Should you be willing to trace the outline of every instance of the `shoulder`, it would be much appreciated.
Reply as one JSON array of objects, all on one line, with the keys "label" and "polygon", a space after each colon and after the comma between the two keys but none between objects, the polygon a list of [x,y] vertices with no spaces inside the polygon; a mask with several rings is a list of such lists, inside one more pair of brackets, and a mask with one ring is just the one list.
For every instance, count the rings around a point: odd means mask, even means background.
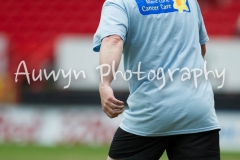
[{"label": "shoulder", "polygon": [[[106,0],[104,3],[103,8],[111,6],[111,7],[122,10],[122,11],[127,12],[127,6],[129,6],[125,3],[129,3],[125,0]],[[130,1],[132,0],[128,0]]]},{"label": "shoulder", "polygon": [[103,3],[106,4],[116,4],[121,5],[125,3],[123,1],[125,0],[107,0]]},{"label": "shoulder", "polygon": [[197,0],[190,0],[189,3],[192,3],[192,6],[197,9],[198,13],[200,10],[200,8],[198,3]]},{"label": "shoulder", "polygon": [[134,0],[106,0],[104,4],[107,5],[115,4],[120,6],[124,8],[125,8],[131,4],[135,4],[137,2]]}]

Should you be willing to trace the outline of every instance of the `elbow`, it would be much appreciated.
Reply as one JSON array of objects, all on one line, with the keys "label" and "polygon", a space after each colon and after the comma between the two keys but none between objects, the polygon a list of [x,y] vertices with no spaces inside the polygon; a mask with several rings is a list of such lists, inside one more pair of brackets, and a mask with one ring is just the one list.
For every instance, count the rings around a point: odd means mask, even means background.
[{"label": "elbow", "polygon": [[116,35],[113,35],[106,37],[102,40],[105,41],[107,43],[109,43],[113,45],[118,45],[116,44],[122,43],[123,40],[122,40],[120,36]]}]

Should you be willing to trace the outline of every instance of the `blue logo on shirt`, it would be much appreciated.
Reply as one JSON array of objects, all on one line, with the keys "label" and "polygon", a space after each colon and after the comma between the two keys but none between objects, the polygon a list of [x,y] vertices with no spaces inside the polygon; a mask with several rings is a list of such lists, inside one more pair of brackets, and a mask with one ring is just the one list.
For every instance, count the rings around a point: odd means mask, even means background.
[{"label": "blue logo on shirt", "polygon": [[159,14],[163,13],[176,12],[182,13],[183,12],[190,12],[190,8],[189,5],[188,0],[136,0],[136,1],[138,5],[139,10],[142,15]]}]

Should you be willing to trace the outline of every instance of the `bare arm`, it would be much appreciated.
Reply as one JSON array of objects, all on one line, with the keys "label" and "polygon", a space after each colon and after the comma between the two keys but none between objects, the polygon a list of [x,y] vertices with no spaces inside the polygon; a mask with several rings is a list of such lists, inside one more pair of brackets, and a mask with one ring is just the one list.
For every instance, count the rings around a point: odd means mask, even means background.
[{"label": "bare arm", "polygon": [[204,59],[204,57],[206,53],[206,44],[202,44],[201,47],[202,56]]},{"label": "bare arm", "polygon": [[[115,118],[116,117],[124,111],[124,102],[117,100],[114,96],[113,90],[110,86],[111,83],[113,79],[112,71],[111,70],[109,76],[104,76],[103,78],[103,82],[100,82],[99,89],[100,94],[101,98],[102,108],[105,113],[111,118]],[[100,52],[100,65],[105,64],[112,66],[112,62],[115,61],[115,69],[116,71],[118,67],[122,56],[123,46],[123,41],[120,37],[116,35],[105,37],[102,41]],[[104,67],[103,69],[103,73],[107,73],[108,68]]]}]

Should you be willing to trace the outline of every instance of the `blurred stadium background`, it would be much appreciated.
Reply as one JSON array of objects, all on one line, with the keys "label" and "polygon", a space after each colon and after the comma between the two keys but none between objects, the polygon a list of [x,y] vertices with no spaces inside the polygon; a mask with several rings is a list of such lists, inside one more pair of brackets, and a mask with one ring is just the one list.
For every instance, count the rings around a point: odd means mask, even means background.
[{"label": "blurred stadium background", "polygon": [[[121,120],[121,116],[113,120],[108,119],[101,110],[98,88],[99,71],[95,69],[98,65],[98,54],[92,52],[92,38],[99,22],[102,4],[105,0],[89,0],[85,1],[69,0],[41,0],[37,1],[29,0],[0,0],[0,160],[70,160],[88,160],[105,159],[112,136]],[[240,0],[198,0],[201,7],[206,26],[211,40],[208,44],[208,49],[206,58],[208,62],[208,68],[212,70],[216,69],[220,71],[226,69],[225,86],[221,89],[216,89],[221,83],[221,79],[217,79],[212,76],[211,81],[215,94],[216,109],[222,129],[221,138],[222,160],[240,160],[240,37]],[[119,78],[112,84],[116,91],[116,97],[126,102],[128,95],[128,89],[125,81]],[[53,71],[58,72],[61,67],[67,74],[70,69],[72,74],[71,79],[66,75],[64,79],[60,71],[59,78],[55,81],[52,75],[47,81],[44,76],[44,68],[47,74]],[[30,86],[25,75],[19,75],[16,83],[15,74],[21,61],[25,61],[30,78]],[[73,70],[77,72],[84,71],[86,78],[81,72],[76,80]],[[32,81],[32,74],[36,77],[42,74],[42,79]],[[19,71],[24,72],[25,67],[21,66]],[[122,63],[119,70],[123,70]]]}]

